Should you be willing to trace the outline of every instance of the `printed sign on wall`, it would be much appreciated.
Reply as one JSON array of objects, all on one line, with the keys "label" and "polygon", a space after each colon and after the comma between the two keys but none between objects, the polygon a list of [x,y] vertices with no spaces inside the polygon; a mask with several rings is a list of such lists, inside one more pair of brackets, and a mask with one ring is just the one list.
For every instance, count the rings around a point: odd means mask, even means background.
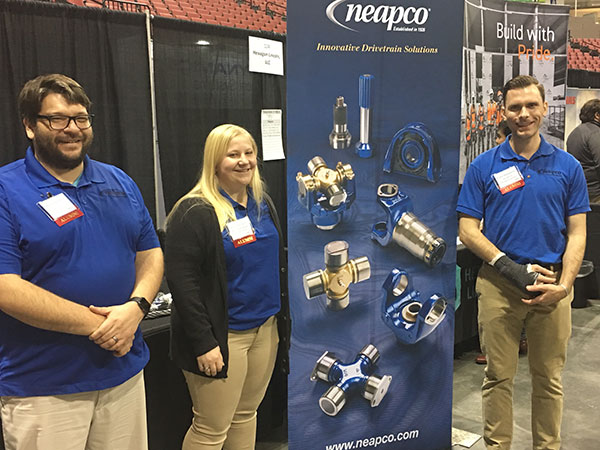
[{"label": "printed sign on wall", "polygon": [[288,0],[287,73],[288,111],[288,205],[289,281],[293,326],[289,386],[289,446],[291,450],[361,448],[432,450],[450,447],[456,254],[456,205],[460,135],[460,96],[463,1],[403,0]]}]

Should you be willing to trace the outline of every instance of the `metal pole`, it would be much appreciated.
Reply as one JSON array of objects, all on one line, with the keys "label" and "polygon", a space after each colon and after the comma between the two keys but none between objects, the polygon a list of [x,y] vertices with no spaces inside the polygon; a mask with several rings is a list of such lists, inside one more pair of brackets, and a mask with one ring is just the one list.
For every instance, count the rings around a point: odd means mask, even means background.
[{"label": "metal pole", "polygon": [[154,183],[156,220],[155,227],[164,229],[166,220],[166,214],[164,201],[162,180],[161,173],[159,147],[156,112],[155,84],[154,75],[153,43],[151,25],[151,15],[149,9],[145,9],[146,19],[147,43],[148,50],[149,72],[151,107],[153,141],[154,173]]}]

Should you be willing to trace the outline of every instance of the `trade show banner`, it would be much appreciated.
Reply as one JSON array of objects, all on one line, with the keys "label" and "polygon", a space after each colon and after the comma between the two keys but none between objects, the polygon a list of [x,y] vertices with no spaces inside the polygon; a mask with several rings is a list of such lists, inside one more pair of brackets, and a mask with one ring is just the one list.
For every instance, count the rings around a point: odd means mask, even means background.
[{"label": "trade show banner", "polygon": [[533,75],[544,85],[549,109],[541,131],[547,141],[559,147],[563,148],[565,117],[565,97],[567,66],[567,47],[569,6],[496,0],[465,0],[465,27],[463,57],[463,78],[461,151],[461,162],[460,179],[461,183],[468,166],[479,154],[496,145],[495,136],[498,125],[502,119],[500,108],[502,101],[501,89],[507,81],[518,75]]},{"label": "trade show banner", "polygon": [[447,448],[451,445],[451,417],[456,251],[456,212],[460,134],[460,96],[463,0],[288,0],[287,72],[289,289],[292,319],[291,365],[288,393],[290,450],[346,449],[361,448],[428,450]]}]

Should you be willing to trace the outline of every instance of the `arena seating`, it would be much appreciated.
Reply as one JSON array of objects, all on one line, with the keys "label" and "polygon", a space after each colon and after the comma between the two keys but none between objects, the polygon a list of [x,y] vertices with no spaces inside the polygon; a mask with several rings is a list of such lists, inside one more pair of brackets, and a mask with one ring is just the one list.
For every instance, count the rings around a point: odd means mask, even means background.
[{"label": "arena seating", "polygon": [[125,0],[121,2],[117,0],[67,0],[70,4],[89,7],[106,7],[112,9],[132,11],[131,4],[147,5],[153,15],[243,29],[266,31],[282,34],[286,34],[286,12],[287,0]]},{"label": "arena seating", "polygon": [[569,42],[568,50],[567,54],[568,58],[568,69],[583,70],[593,72],[600,72],[600,38],[571,38]]}]

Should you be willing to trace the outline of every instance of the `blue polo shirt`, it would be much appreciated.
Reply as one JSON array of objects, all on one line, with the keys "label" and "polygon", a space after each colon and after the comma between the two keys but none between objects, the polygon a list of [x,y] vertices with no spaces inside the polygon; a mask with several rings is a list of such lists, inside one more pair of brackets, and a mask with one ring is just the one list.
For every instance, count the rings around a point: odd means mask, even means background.
[{"label": "blue polo shirt", "polygon": [[[83,173],[76,187],[59,181],[47,172],[35,158],[30,147],[25,158],[0,168],[0,274],[14,274],[60,296],[83,305],[109,306],[124,303],[129,298],[135,283],[135,253],[160,246],[152,222],[137,186],[125,173],[118,168],[85,158]],[[121,384],[140,371],[148,361],[149,353],[138,328],[132,349],[126,356],[119,358],[90,341],[87,337],[44,330],[27,325],[0,311],[0,396],[28,396],[64,394],[104,389]],[[64,193],[84,214],[60,227],[37,205],[41,200]]]},{"label": "blue polo shirt", "polygon": [[235,248],[226,228],[222,233],[225,252],[227,271],[228,297],[229,328],[236,330],[246,330],[260,326],[270,317],[280,311],[279,252],[279,235],[271,217],[266,201],[261,203],[259,215],[259,207],[250,192],[246,207],[236,202],[223,191],[221,191],[233,206],[237,220],[249,216],[257,241]]},{"label": "blue polo shirt", "polygon": [[[581,166],[573,156],[548,143],[541,136],[540,147],[529,160],[516,154],[510,145],[508,137],[502,144],[481,154],[468,168],[458,200],[457,211],[484,221],[483,234],[497,247],[518,263],[534,262],[551,264],[561,262],[566,244],[566,220],[568,216],[590,211],[585,180]],[[525,185],[502,195],[491,176],[515,165],[524,177]]]}]

